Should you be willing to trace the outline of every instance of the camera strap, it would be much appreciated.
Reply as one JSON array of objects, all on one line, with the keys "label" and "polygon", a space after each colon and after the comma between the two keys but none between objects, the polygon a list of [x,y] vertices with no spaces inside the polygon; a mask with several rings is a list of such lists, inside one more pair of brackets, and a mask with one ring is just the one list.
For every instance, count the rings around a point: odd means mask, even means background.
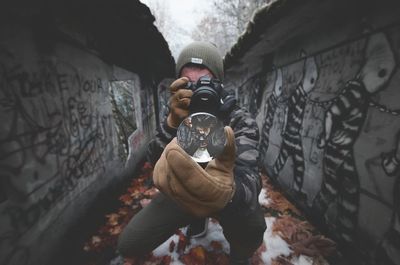
[{"label": "camera strap", "polygon": [[227,91],[223,89],[221,95],[221,101],[222,99],[221,105],[218,112],[218,118],[222,119],[220,120],[225,120],[231,113],[235,107],[237,102],[235,95],[234,96],[233,91],[227,92]]}]

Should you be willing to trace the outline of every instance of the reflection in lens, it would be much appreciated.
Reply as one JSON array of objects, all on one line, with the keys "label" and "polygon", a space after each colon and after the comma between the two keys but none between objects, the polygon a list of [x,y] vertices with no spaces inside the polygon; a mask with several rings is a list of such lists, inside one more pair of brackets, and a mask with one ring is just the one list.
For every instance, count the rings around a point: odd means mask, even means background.
[{"label": "reflection in lens", "polygon": [[224,148],[226,140],[223,125],[215,116],[204,112],[199,112],[191,115],[184,120],[178,128],[177,135],[177,142],[197,163],[205,163],[210,161],[222,152]]}]

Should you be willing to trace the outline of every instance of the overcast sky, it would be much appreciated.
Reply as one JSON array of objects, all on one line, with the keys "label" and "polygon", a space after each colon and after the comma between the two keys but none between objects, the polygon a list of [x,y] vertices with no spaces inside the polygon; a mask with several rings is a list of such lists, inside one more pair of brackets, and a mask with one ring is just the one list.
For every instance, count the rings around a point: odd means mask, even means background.
[{"label": "overcast sky", "polygon": [[[161,2],[166,5],[166,12],[170,15],[174,22],[174,27],[180,29],[184,29],[185,32],[190,33],[195,27],[203,16],[205,12],[211,10],[213,0],[139,0],[143,3],[150,7],[151,10],[155,6],[154,3]],[[188,43],[192,41],[190,34],[179,33],[175,31],[173,36],[161,31],[168,42],[173,55],[175,58],[182,47]]]},{"label": "overcast sky", "polygon": [[159,1],[165,2],[168,6],[169,11],[177,23],[177,25],[186,28],[193,28],[202,16],[204,11],[209,10],[212,4],[212,0],[139,0],[143,3],[151,7],[152,7],[152,3]]}]

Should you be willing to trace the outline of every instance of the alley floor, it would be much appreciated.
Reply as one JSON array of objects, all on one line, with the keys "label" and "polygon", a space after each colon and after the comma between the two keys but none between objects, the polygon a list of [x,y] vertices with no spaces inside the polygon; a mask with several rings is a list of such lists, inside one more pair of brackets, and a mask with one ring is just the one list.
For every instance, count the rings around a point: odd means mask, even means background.
[{"label": "alley floor", "polygon": [[[159,191],[152,186],[152,167],[148,164],[144,164],[139,177],[132,180],[125,193],[119,197],[121,207],[105,215],[103,225],[98,228],[97,232],[89,237],[82,248],[85,258],[82,265],[97,265],[101,264],[120,265],[158,264],[171,265],[189,264],[194,265],[229,265],[228,255],[229,251],[229,246],[222,233],[222,229],[216,220],[210,219],[208,231],[205,237],[190,240],[186,236],[186,228],[180,229],[169,239],[147,256],[133,259],[124,259],[116,253],[116,247],[117,239],[124,227],[135,214],[149,203],[154,195]],[[278,189],[273,186],[267,177],[263,175],[263,188],[259,196],[259,200],[264,210],[267,229],[264,235],[264,242],[252,257],[252,265],[266,264],[275,265],[328,265],[329,256],[336,255],[336,243],[324,236],[304,218],[304,216],[294,205],[290,203]]]}]

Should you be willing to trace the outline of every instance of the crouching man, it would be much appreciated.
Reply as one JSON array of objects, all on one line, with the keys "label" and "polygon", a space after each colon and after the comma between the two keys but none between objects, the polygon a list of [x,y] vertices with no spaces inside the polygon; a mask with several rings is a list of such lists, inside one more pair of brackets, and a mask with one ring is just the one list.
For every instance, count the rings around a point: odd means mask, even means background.
[{"label": "crouching man", "polygon": [[223,81],[224,77],[222,57],[215,46],[209,43],[201,42],[194,42],[185,47],[180,54],[177,61],[176,68],[178,79],[171,84],[170,89],[169,113],[160,125],[155,139],[149,144],[148,157],[151,163],[155,164],[153,177],[154,183],[161,192],[149,204],[133,217],[120,236],[118,244],[118,250],[124,257],[141,256],[150,252],[174,234],[178,228],[189,226],[188,231],[192,237],[206,234],[208,217],[213,217],[218,220],[223,229],[223,233],[230,245],[230,264],[250,264],[250,258],[263,241],[263,235],[266,228],[264,216],[258,201],[258,195],[261,189],[261,182],[258,165],[258,153],[259,132],[256,122],[247,111],[231,103],[223,120],[226,139],[226,144],[222,154],[211,160],[205,168],[196,163],[177,143],[176,136],[178,126],[189,114],[190,101],[193,91],[187,88],[187,82],[196,82],[200,77],[207,76]]}]

